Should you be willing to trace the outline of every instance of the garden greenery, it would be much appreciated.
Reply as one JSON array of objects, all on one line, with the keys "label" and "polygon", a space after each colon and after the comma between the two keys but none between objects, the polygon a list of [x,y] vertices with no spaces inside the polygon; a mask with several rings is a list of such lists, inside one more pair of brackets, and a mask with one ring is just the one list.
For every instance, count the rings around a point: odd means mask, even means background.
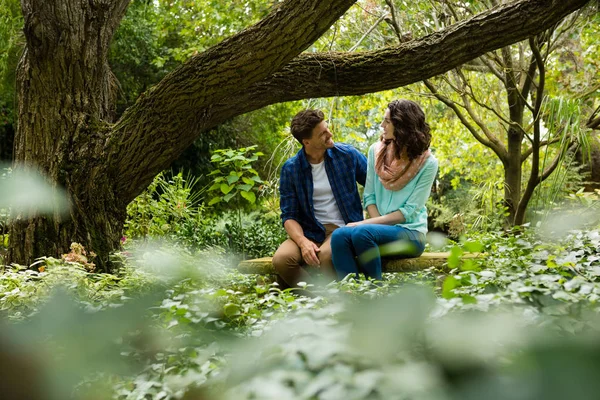
[{"label": "garden greenery", "polygon": [[[49,399],[73,393],[82,398],[146,399],[205,398],[209,399],[280,398],[299,399],[372,398],[474,399],[492,395],[497,398],[519,398],[525,391],[529,398],[557,399],[573,390],[588,394],[594,393],[596,379],[583,379],[600,371],[590,360],[600,355],[596,340],[588,340],[598,333],[597,302],[600,295],[600,228],[572,231],[561,237],[541,235],[551,230],[523,229],[515,232],[488,234],[452,247],[447,271],[430,270],[401,274],[386,274],[380,283],[361,279],[305,286],[314,297],[298,296],[289,289],[282,291],[266,276],[242,275],[231,269],[223,252],[191,251],[178,245],[167,246],[148,240],[142,247],[129,242],[115,260],[123,265],[116,274],[95,273],[74,262],[43,257],[31,268],[7,266],[0,278],[0,309],[10,324],[5,323],[4,345],[13,346],[17,355],[36,351],[35,364],[54,366],[29,379],[40,379]],[[460,260],[462,251],[482,250],[485,256],[475,260]],[[569,378],[555,380],[552,390],[545,383],[559,371]],[[45,341],[20,340],[35,336],[43,326]],[[504,380],[512,383],[508,392]]]}]

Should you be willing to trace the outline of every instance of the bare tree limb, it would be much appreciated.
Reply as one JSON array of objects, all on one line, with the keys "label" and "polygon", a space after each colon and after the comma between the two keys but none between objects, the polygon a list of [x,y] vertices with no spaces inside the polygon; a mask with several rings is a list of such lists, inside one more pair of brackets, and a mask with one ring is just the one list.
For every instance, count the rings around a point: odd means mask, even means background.
[{"label": "bare tree limb", "polygon": [[480,143],[489,148],[504,162],[507,156],[505,148],[500,144],[501,146],[494,142],[480,135],[477,128],[473,126],[459,108],[456,102],[455,102],[441,94],[439,92],[435,85],[428,80],[424,80],[423,82],[430,92],[440,101],[441,101],[452,110],[461,122]]},{"label": "bare tree limb", "polygon": [[[522,154],[521,159],[521,163],[525,162],[529,156],[533,153],[533,147],[528,147]],[[560,138],[556,137],[558,138],[553,138],[555,139],[541,141],[539,145],[540,147],[544,146],[548,146],[552,144],[560,142]]]}]

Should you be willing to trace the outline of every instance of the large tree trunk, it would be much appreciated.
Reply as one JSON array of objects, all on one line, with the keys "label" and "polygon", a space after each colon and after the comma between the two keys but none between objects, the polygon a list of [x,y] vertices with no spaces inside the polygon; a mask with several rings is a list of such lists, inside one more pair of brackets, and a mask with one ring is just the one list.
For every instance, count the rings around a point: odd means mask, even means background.
[{"label": "large tree trunk", "polygon": [[10,233],[9,260],[27,264],[42,255],[58,255],[68,252],[71,242],[75,241],[98,253],[100,265],[105,263],[110,251],[116,249],[124,221],[126,204],[120,203],[114,195],[103,152],[104,138],[108,128],[106,124],[112,120],[114,100],[114,82],[106,59],[112,35],[126,8],[127,1],[62,1],[22,0],[22,6],[25,22],[26,49],[19,64],[17,73],[18,115],[18,133],[15,139],[14,157],[17,169],[24,166],[39,170],[55,188],[64,187],[69,195],[70,209],[69,214],[61,214],[57,209],[53,216],[39,216],[13,215]]},{"label": "large tree trunk", "polygon": [[111,125],[111,76],[106,60],[109,43],[129,0],[21,0],[25,22],[26,50],[18,69],[18,128],[15,147],[15,162],[34,166],[44,172],[53,185],[65,187],[70,196],[71,210],[69,216],[35,217],[14,216],[11,228],[9,262],[30,263],[35,257],[65,253],[71,241],[78,241],[99,255],[99,263],[105,264],[110,250],[116,249],[125,216],[126,205],[203,132],[235,116],[273,103],[304,98],[366,93],[406,85],[446,71],[492,50],[521,40],[549,28],[570,13],[586,4],[589,0],[525,0],[503,5],[422,39],[374,52],[355,54],[317,54],[297,55],[319,38],[356,0],[289,0],[280,4],[262,21],[195,57],[140,97],[115,125]]}]

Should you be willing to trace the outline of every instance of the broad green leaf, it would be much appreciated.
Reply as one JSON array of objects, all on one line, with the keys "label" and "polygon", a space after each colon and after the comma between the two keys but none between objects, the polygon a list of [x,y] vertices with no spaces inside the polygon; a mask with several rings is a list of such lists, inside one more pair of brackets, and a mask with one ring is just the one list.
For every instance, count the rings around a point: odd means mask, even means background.
[{"label": "broad green leaf", "polygon": [[233,193],[230,193],[224,196],[223,199],[225,202],[229,202],[235,195],[235,192],[231,192]]},{"label": "broad green leaf", "polygon": [[458,247],[459,246],[455,246],[451,248],[450,255],[448,258],[448,265],[450,269],[452,269],[457,268],[460,264],[460,257],[462,256],[463,252],[462,248]]},{"label": "broad green leaf", "polygon": [[463,244],[464,249],[468,252],[481,252],[483,249],[483,244],[473,241],[468,241]]},{"label": "broad green leaf", "polygon": [[233,190],[234,186],[232,185],[228,185],[224,183],[222,183],[220,187],[221,191],[223,194],[227,194]]},{"label": "broad green leaf", "polygon": [[208,191],[210,191],[219,190],[221,186],[221,183],[217,182],[216,182],[211,186],[209,187]]},{"label": "broad green leaf", "polygon": [[254,186],[255,182],[255,181],[247,177],[242,177],[243,182],[249,185]]},{"label": "broad green leaf", "polygon": [[252,189],[252,185],[244,184],[238,184],[237,186],[236,184],[236,189],[243,191],[243,192],[247,192],[251,190]]},{"label": "broad green leaf", "polygon": [[254,204],[256,200],[256,197],[254,192],[248,192],[242,191],[240,193],[242,197],[251,203]]},{"label": "broad green leaf", "polygon": [[223,307],[223,311],[226,316],[229,317],[240,315],[241,311],[241,308],[237,305],[233,303],[228,303]]},{"label": "broad green leaf", "polygon": [[239,180],[239,176],[237,175],[230,175],[227,177],[227,181],[230,185],[238,181]]},{"label": "broad green leaf", "polygon": [[220,197],[215,197],[211,199],[208,204],[210,206],[220,202],[223,199]]},{"label": "broad green leaf", "polygon": [[459,283],[457,279],[452,276],[447,276],[443,283],[442,288],[442,296],[447,299],[448,299],[456,297],[456,296],[453,291],[453,289],[459,286]]}]

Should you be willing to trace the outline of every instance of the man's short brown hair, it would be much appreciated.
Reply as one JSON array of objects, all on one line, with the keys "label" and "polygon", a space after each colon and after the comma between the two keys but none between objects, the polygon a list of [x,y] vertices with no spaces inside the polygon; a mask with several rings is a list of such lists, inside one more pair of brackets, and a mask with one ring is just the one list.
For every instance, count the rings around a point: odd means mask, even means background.
[{"label": "man's short brown hair", "polygon": [[303,145],[302,140],[310,138],[312,136],[312,132],[315,127],[324,120],[324,113],[320,110],[307,109],[298,113],[294,116],[292,120],[290,129],[293,136]]}]

